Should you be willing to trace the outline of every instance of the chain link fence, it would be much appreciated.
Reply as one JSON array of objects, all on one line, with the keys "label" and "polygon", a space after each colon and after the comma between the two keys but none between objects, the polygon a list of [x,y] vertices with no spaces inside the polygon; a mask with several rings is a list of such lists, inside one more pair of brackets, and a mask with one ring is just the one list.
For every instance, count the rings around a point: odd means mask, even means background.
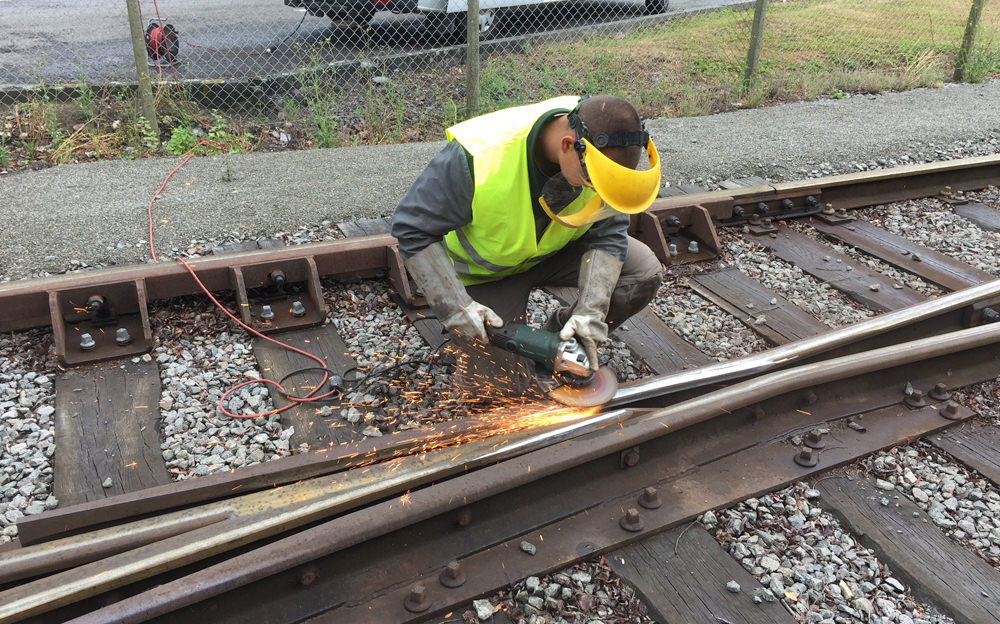
[{"label": "chain link fence", "polygon": [[[479,0],[477,65],[467,65],[465,0],[8,0],[0,5],[0,164],[37,157],[50,163],[160,153],[184,153],[208,135],[215,143],[199,149],[277,149],[442,139],[443,128],[471,114],[566,93],[610,93],[629,97],[646,117],[699,115],[769,102],[934,85],[955,77],[978,82],[1000,72],[1000,3],[996,0],[797,0],[726,3],[722,0],[563,0],[530,5],[519,0]],[[132,32],[143,56],[137,70],[149,73],[153,95],[152,109],[137,105],[137,71]],[[141,17],[130,32],[128,2]],[[976,35],[957,69],[963,42]],[[976,15],[975,28],[969,30],[970,12]]]}]

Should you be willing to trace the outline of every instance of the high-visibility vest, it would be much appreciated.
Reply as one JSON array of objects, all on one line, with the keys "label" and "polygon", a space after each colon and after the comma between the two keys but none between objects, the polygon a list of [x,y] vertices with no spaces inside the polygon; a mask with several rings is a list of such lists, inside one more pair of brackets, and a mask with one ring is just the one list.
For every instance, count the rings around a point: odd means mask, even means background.
[{"label": "high-visibility vest", "polygon": [[[483,283],[526,271],[556,253],[570,242],[582,236],[589,227],[571,228],[553,222],[548,224],[541,237],[536,237],[535,219],[529,182],[530,155],[527,150],[527,138],[535,122],[544,115],[556,111],[569,113],[580,100],[575,96],[564,96],[529,105],[505,109],[465,121],[447,129],[446,138],[457,141],[471,154],[474,179],[471,222],[459,229],[448,233],[444,238],[448,251],[460,280],[467,285]],[[581,193],[564,211],[568,214],[583,206],[596,193],[585,186]]]}]

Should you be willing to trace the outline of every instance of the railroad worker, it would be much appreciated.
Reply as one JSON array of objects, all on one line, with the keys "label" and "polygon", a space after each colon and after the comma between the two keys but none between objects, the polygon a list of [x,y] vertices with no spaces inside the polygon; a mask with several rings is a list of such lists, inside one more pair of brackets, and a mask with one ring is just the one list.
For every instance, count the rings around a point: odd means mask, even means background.
[{"label": "railroad worker", "polygon": [[[578,299],[572,307],[557,309],[545,326],[567,340],[574,336],[583,344],[593,369],[598,368],[597,346],[607,338],[609,330],[644,308],[655,295],[661,282],[662,265],[646,245],[626,234],[631,215],[647,209],[657,195],[660,184],[659,157],[635,108],[624,99],[608,96],[563,96],[533,104],[501,110],[459,123],[447,129],[448,143],[430,162],[394,210],[391,228],[404,262],[438,319],[453,336],[487,342],[484,324],[500,326],[506,321],[523,322],[531,289],[543,286],[578,286]],[[638,169],[643,152],[647,154],[648,166]]]}]

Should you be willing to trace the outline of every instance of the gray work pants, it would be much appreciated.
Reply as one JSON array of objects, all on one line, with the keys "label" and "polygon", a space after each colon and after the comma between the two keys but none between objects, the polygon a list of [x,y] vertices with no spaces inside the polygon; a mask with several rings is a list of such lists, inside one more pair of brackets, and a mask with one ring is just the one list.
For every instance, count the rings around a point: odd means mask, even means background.
[{"label": "gray work pants", "polygon": [[[491,308],[506,322],[524,322],[530,293],[533,288],[548,286],[578,286],[578,280],[581,258],[588,248],[578,244],[570,244],[556,255],[526,272],[492,282],[467,287],[467,291],[473,299]],[[612,294],[606,321],[612,330],[645,307],[655,296],[662,280],[662,267],[655,254],[643,243],[629,236],[627,255],[616,287]]]}]

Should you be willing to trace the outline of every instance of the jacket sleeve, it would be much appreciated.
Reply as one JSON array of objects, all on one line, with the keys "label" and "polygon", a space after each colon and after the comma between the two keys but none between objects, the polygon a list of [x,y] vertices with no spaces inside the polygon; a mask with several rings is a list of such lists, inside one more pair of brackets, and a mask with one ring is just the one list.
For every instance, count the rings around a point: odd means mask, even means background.
[{"label": "jacket sleeve", "polygon": [[593,224],[577,242],[589,248],[599,249],[607,252],[624,263],[628,248],[628,236],[627,231],[630,221],[629,215],[620,213]]},{"label": "jacket sleeve", "polygon": [[444,235],[469,223],[472,218],[473,176],[471,172],[469,155],[457,141],[450,141],[430,162],[398,204],[391,220],[391,233],[398,241],[399,250],[404,260],[412,256],[428,246],[442,240]]}]

